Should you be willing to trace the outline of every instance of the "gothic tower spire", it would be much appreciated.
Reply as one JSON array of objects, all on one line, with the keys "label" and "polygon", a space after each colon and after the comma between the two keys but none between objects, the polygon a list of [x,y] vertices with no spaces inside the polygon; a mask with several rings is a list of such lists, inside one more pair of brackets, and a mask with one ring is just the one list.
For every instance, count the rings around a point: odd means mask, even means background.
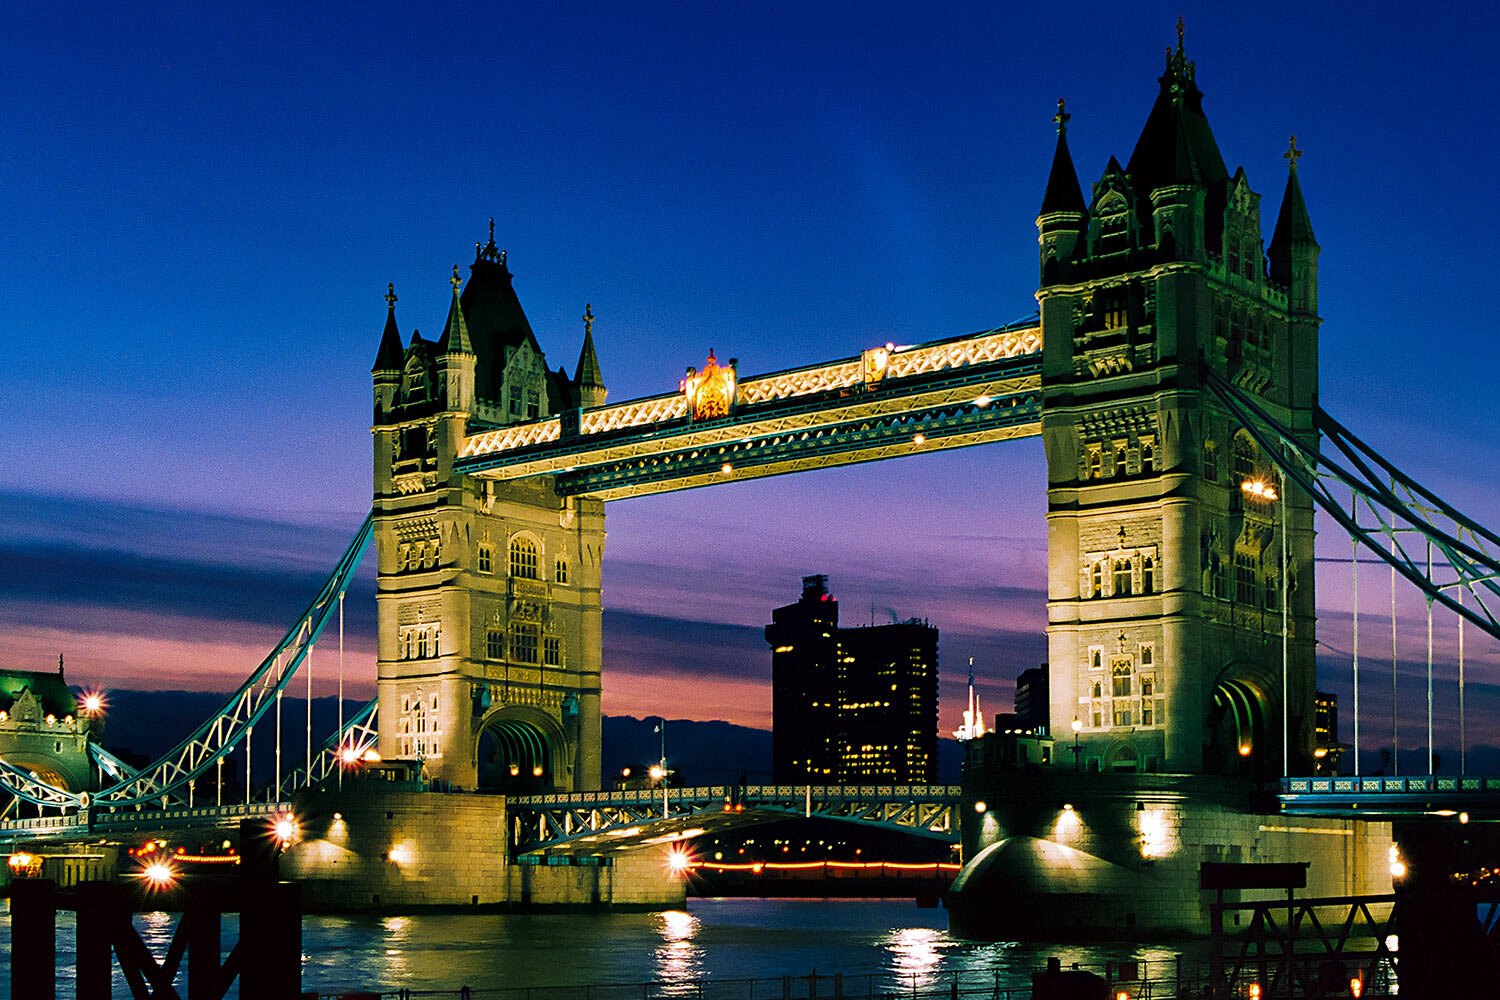
[{"label": "gothic tower spire", "polygon": [[579,359],[572,382],[575,389],[580,407],[586,409],[603,405],[607,395],[591,332],[595,317],[592,313],[591,304],[587,304],[582,318],[585,326],[585,336]]},{"label": "gothic tower spire", "polygon": [[388,314],[375,361],[372,370],[372,374],[401,371],[404,350],[394,314],[396,299],[393,283],[389,283],[385,300],[388,306]]}]

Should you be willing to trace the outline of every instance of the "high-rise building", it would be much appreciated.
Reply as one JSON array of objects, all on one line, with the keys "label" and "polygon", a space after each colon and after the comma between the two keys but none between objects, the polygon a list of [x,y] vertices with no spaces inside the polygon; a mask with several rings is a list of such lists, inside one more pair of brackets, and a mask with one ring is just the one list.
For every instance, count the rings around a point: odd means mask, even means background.
[{"label": "high-rise building", "polygon": [[1015,683],[1014,712],[1020,727],[1043,733],[1048,732],[1050,707],[1049,699],[1048,668],[1045,663],[1038,667],[1027,669],[1017,676]]},{"label": "high-rise building", "polygon": [[937,691],[938,629],[916,619],[881,626],[839,628],[837,601],[829,594],[825,575],[804,576],[802,595],[796,603],[776,609],[764,634],[773,651],[773,776],[776,783],[929,783],[937,776]]}]

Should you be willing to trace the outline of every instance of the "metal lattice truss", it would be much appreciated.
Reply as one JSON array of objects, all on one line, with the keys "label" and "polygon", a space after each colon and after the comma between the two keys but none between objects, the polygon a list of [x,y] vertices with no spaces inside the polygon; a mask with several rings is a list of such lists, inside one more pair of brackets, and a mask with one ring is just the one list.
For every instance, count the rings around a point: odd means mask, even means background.
[{"label": "metal lattice truss", "polygon": [[50,786],[26,772],[0,762],[0,789],[37,805],[85,808],[151,806],[164,807],[183,796],[190,784],[238,746],[300,668],[329,620],[336,616],[338,605],[370,540],[373,521],[368,515],[358,533],[307,609],[223,707],[165,755],[137,772],[117,761],[106,766],[101,763],[102,787],[97,793],[73,792]]},{"label": "metal lattice truss", "polygon": [[314,758],[310,767],[304,766],[284,775],[274,791],[268,787],[255,797],[273,801],[290,799],[297,789],[319,784],[339,773],[340,769],[362,758],[367,751],[375,747],[378,741],[378,699],[373,699],[343,724],[343,728],[330,736]]},{"label": "metal lattice truss", "polygon": [[838,820],[950,842],[958,842],[961,787],[953,785],[874,786],[711,786],[684,788],[652,789],[514,797],[507,801],[513,820],[513,846],[519,853],[596,855],[665,844],[727,829],[799,816]]},{"label": "metal lattice truss", "polygon": [[1040,418],[1040,331],[1027,325],[914,347],[880,351],[879,367],[868,356],[768,375],[742,382],[729,416],[691,420],[684,394],[649,398],[583,413],[578,434],[563,435],[557,417],[471,436],[460,455],[459,469],[478,478],[507,480],[551,475],[559,493],[612,500],[702,486],[733,479],[757,478],[1036,435]]},{"label": "metal lattice truss", "polygon": [[[1500,536],[1475,522],[1392,465],[1321,409],[1315,412],[1312,432],[1295,433],[1276,420],[1240,389],[1213,373],[1205,374],[1208,387],[1281,470],[1287,480],[1305,492],[1357,542],[1386,562],[1434,603],[1441,604],[1495,638],[1500,638]],[[1319,434],[1326,446],[1308,443]]]}]

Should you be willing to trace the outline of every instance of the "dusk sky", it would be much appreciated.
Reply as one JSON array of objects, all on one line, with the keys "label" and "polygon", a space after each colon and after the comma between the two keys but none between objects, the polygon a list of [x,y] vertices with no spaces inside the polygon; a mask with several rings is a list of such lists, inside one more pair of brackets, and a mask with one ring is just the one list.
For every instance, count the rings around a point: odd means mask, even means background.
[{"label": "dusk sky", "polygon": [[[1131,149],[1153,99],[1179,12],[1219,147],[1260,193],[1267,242],[1285,181],[1287,136],[1304,148],[1300,179],[1321,247],[1322,405],[1399,465],[1482,522],[1500,527],[1500,452],[1495,433],[1494,237],[1500,228],[1496,15],[1401,5],[1038,4],[798,5],[403,5],[123,8],[83,13],[28,5],[8,12],[0,164],[0,305],[10,330],[0,343],[0,665],[45,670],[66,653],[70,681],[116,687],[231,690],[303,607],[368,509],[371,494],[370,371],[393,281],[402,332],[441,333],[452,265],[467,266],[493,215],[522,302],[553,367],[576,363],[586,301],[611,402],[667,391],[712,348],[751,374],[995,327],[1034,312],[1037,273],[1035,217],[1053,149],[1056,98],[1068,98],[1070,144],[1085,187]],[[941,629],[943,729],[958,725],[967,657],[974,656],[988,711],[1008,710],[1012,677],[1045,657],[1044,467],[1040,442],[1032,440],[610,504],[605,582],[605,712],[770,724],[769,653],[758,631],[810,573],[827,573],[847,622],[925,617]],[[1348,691],[1349,565],[1325,561],[1318,580],[1325,687]],[[1500,649],[1470,632],[1471,742],[1500,742]],[[1415,740],[1425,691],[1421,603],[1402,596],[1403,728]],[[354,693],[373,694],[373,591],[369,568],[350,606],[348,673]],[[1362,697],[1389,734],[1389,623],[1379,616],[1368,627],[1370,669],[1386,672]],[[1364,614],[1389,608],[1385,569],[1360,578]],[[1452,675],[1454,618],[1440,613],[1439,677]],[[1348,560],[1348,542],[1324,522],[1319,555]],[[1445,685],[1439,715],[1449,727],[1454,695]]]}]

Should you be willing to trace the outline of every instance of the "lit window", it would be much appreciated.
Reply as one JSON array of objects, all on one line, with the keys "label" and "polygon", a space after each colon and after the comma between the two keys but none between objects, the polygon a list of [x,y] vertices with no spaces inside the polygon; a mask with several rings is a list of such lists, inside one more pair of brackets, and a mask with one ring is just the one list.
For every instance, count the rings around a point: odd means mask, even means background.
[{"label": "lit window", "polygon": [[1103,583],[1103,563],[1095,563],[1092,570],[1092,575],[1091,596],[1096,598],[1101,596]]},{"label": "lit window", "polygon": [[1114,726],[1132,726],[1132,713],[1130,709],[1123,709],[1114,711]]},{"label": "lit window", "polygon": [[1240,483],[1257,478],[1258,450],[1252,440],[1245,434],[1237,435],[1234,441],[1233,458],[1233,467],[1235,483]]},{"label": "lit window", "polygon": [[1154,471],[1154,447],[1152,442],[1148,440],[1143,440],[1141,444],[1141,465],[1143,472],[1150,473]]},{"label": "lit window", "polygon": [[478,546],[477,555],[477,568],[480,573],[491,573],[493,570],[493,547],[487,543],[483,543]]},{"label": "lit window", "polygon": [[1128,662],[1116,663],[1112,669],[1112,696],[1118,698],[1131,696],[1131,679],[1132,671],[1131,666]]},{"label": "lit window", "polygon": [[518,535],[511,539],[509,547],[510,576],[525,579],[537,580],[537,570],[538,564],[536,543],[526,536]]},{"label": "lit window", "polygon": [[1131,565],[1128,560],[1115,560],[1113,568],[1114,596],[1129,596],[1132,591],[1132,580]]}]

